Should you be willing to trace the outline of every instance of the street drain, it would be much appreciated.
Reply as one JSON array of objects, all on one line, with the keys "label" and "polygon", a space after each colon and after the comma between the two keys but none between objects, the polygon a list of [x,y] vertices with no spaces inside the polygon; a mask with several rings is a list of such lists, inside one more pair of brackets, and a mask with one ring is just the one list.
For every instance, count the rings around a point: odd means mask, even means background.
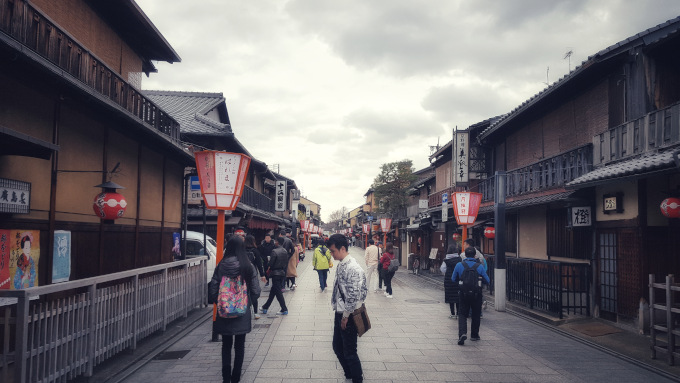
[{"label": "street drain", "polygon": [[159,354],[155,357],[152,359],[157,360],[176,360],[181,359],[185,356],[191,351],[189,350],[181,350],[177,351],[169,351],[163,352]]},{"label": "street drain", "polygon": [[254,323],[253,328],[268,328],[272,325],[270,324],[255,324]]},{"label": "street drain", "polygon": [[405,300],[405,302],[411,303],[424,304],[436,304],[440,303],[439,301],[435,300],[427,300],[413,299]]}]

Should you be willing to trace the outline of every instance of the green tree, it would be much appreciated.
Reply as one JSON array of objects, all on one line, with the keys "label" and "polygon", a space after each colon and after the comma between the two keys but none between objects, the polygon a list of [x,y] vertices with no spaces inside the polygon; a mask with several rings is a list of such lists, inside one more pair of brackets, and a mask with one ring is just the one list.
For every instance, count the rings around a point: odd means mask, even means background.
[{"label": "green tree", "polygon": [[380,173],[374,180],[372,187],[374,194],[375,202],[377,205],[377,212],[386,214],[393,215],[406,208],[408,204],[408,191],[411,185],[415,180],[415,176],[413,172],[412,160],[403,160],[400,161],[382,164]]}]

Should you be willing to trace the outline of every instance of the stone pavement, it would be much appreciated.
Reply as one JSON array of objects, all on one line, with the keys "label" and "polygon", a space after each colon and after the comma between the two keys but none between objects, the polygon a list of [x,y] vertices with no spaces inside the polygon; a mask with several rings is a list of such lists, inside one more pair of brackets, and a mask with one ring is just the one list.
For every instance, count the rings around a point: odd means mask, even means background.
[{"label": "stone pavement", "polygon": [[[477,342],[467,341],[464,346],[457,346],[457,322],[448,318],[448,305],[443,303],[443,291],[437,286],[404,270],[399,270],[393,284],[394,299],[387,299],[380,293],[370,292],[366,304],[373,328],[359,339],[359,352],[366,382],[663,382],[673,381],[664,377],[514,315],[490,309],[484,312],[480,334],[482,340]],[[332,349],[333,314],[330,308],[331,293],[319,293],[317,273],[311,267],[311,251],[298,267],[298,289],[284,293],[290,314],[281,318],[271,314],[253,322],[255,327],[246,339],[246,352],[242,382],[270,383],[299,382],[346,382]],[[221,343],[210,342],[210,325],[205,308],[200,325],[170,346],[162,356],[174,351],[179,352],[181,359],[149,360],[121,381],[131,383],[221,382]],[[363,249],[351,248],[349,252],[363,264]],[[335,272],[332,268],[327,285],[333,286]],[[274,301],[269,313],[278,312],[278,304]],[[268,293],[263,292],[260,306]]]}]

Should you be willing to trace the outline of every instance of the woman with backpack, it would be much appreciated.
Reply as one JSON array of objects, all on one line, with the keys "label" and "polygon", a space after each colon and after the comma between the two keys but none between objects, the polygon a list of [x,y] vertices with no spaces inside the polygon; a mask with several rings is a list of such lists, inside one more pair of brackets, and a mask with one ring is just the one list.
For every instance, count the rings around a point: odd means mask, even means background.
[{"label": "woman with backpack", "polygon": [[453,244],[448,247],[445,259],[440,269],[444,275],[445,302],[450,304],[450,319],[457,319],[460,311],[460,299],[459,295],[460,289],[458,284],[451,280],[456,264],[461,263],[460,249],[457,244]]},{"label": "woman with backpack", "polygon": [[390,272],[389,268],[391,261],[395,259],[393,243],[387,242],[385,246],[385,250],[380,260],[380,264],[382,265],[383,278],[386,288],[385,296],[388,298],[393,298],[392,293],[392,286],[391,281],[397,270],[391,271]]},{"label": "woman with backpack", "polygon": [[[251,316],[250,312],[251,300],[259,297],[261,291],[257,271],[248,258],[243,239],[239,236],[232,236],[226,244],[224,257],[217,266],[208,287],[208,302],[218,304],[218,314],[214,323],[214,331],[222,335],[222,372],[223,382],[239,382],[245,351],[245,335],[251,331]],[[233,345],[235,355],[233,369],[231,365],[231,351]]]}]

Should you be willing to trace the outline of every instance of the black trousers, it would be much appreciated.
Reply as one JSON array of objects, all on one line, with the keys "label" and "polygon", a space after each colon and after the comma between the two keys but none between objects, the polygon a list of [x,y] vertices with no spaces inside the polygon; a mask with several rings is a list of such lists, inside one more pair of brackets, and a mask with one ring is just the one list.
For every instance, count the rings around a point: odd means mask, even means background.
[{"label": "black trousers", "polygon": [[[244,359],[245,349],[245,342],[246,334],[232,336],[230,335],[222,335],[223,342],[222,347],[222,372],[223,382],[228,382],[235,383],[240,381],[242,367]],[[231,353],[232,345],[233,345],[235,354],[234,359],[233,370],[231,364]]]},{"label": "black trousers", "polygon": [[459,325],[459,336],[467,333],[467,318],[471,310],[472,315],[471,322],[471,337],[479,337],[479,331],[483,297],[481,293],[474,294],[466,296],[461,291],[460,296],[460,303],[458,315]]},{"label": "black trousers", "polygon": [[356,326],[351,318],[348,319],[347,325],[344,331],[341,327],[342,313],[335,313],[333,341],[332,342],[333,349],[344,371],[345,377],[352,380],[353,383],[358,383],[363,382],[363,374],[360,360],[357,351],[357,340],[358,336]]},{"label": "black trousers", "polygon": [[379,289],[382,289],[384,277],[384,273],[385,271],[382,266],[382,263],[379,263],[378,266],[379,285]]},{"label": "black trousers", "polygon": [[386,292],[388,295],[392,295],[392,280],[395,274],[395,272],[391,272],[387,270],[383,270],[384,272],[384,280],[386,288]]},{"label": "black trousers", "polygon": [[263,309],[268,310],[275,297],[276,298],[281,308],[281,311],[287,311],[287,309],[282,290],[284,286],[285,280],[285,276],[271,276],[272,281],[270,289],[269,296],[266,302],[262,307]]},{"label": "black trousers", "polygon": [[449,302],[451,315],[456,315],[456,312],[460,312],[460,306],[458,302]]}]

